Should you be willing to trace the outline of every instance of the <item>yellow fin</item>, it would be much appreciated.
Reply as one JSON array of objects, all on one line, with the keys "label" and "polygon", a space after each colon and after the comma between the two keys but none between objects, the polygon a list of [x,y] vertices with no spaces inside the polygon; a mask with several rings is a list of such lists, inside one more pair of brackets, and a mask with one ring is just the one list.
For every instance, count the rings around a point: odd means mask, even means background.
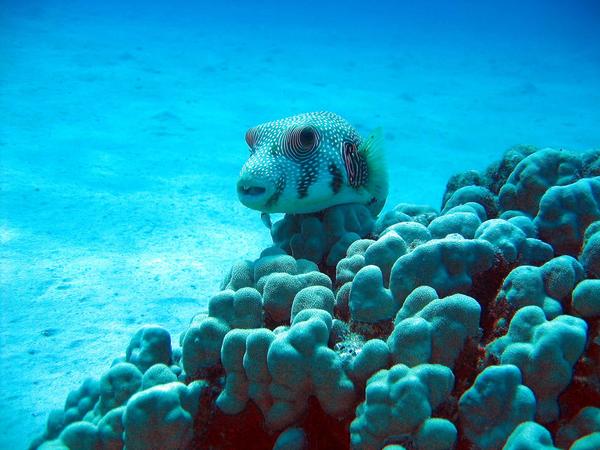
[{"label": "yellow fin", "polygon": [[369,206],[372,213],[376,215],[380,212],[384,205],[388,194],[389,187],[387,165],[385,157],[383,131],[381,126],[372,132],[367,138],[363,140],[358,149],[358,153],[363,156],[366,162],[368,170],[368,175],[365,189],[372,194],[376,201]]}]

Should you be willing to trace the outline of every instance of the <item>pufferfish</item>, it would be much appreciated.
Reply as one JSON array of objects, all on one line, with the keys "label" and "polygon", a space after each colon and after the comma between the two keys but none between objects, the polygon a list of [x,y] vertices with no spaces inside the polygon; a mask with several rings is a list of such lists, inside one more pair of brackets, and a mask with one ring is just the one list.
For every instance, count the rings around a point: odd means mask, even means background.
[{"label": "pufferfish", "polygon": [[388,193],[388,175],[382,145],[383,141],[381,131],[377,130],[364,140],[344,118],[332,112],[311,112],[257,125],[246,132],[245,138],[250,150],[250,156],[242,168],[237,185],[237,192],[242,205],[263,212],[263,221],[271,213],[313,213],[335,205],[350,203],[366,204],[375,216],[381,211]]}]

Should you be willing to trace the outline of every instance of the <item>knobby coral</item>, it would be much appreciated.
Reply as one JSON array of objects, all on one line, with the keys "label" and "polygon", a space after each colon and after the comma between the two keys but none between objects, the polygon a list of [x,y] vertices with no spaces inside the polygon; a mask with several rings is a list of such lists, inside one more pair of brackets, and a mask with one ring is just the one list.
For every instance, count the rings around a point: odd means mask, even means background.
[{"label": "knobby coral", "polygon": [[157,325],[143,327],[134,334],[124,354],[104,373],[87,380],[69,395],[63,408],[50,413],[45,431],[31,448],[115,449],[252,448],[298,449],[323,448],[500,449],[570,447],[575,449],[598,448],[600,429],[597,406],[600,402],[600,268],[600,186],[598,152],[581,155],[565,151],[516,146],[484,172],[470,171],[451,178],[440,212],[431,206],[400,204],[374,218],[364,205],[338,205],[318,213],[287,215],[272,227],[273,246],[264,250],[258,259],[235,262],[220,287],[179,338],[179,346],[172,349],[170,333]]}]

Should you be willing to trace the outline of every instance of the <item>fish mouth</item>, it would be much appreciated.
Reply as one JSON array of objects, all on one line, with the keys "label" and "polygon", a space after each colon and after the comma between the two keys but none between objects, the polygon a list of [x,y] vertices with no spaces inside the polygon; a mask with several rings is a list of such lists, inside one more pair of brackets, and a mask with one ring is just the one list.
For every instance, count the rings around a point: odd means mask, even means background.
[{"label": "fish mouth", "polygon": [[247,185],[241,184],[243,185],[238,185],[238,194],[245,197],[247,196],[250,197],[256,197],[260,196],[266,192],[266,188],[262,186],[257,186]]},{"label": "fish mouth", "polygon": [[237,181],[237,192],[240,202],[247,207],[257,210],[264,210],[268,199],[273,194],[273,187],[266,180],[256,179],[255,177],[243,176]]}]

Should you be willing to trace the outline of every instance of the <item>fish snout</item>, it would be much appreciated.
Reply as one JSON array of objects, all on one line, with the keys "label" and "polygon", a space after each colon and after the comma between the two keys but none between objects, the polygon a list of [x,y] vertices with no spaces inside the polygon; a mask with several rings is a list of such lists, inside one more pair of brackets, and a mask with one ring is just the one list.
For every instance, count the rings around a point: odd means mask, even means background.
[{"label": "fish snout", "polygon": [[237,189],[238,197],[241,203],[250,208],[259,210],[263,210],[264,207],[267,200],[272,194],[273,189],[272,184],[268,180],[264,180],[251,175],[252,174],[242,174],[238,180],[237,185]]}]

